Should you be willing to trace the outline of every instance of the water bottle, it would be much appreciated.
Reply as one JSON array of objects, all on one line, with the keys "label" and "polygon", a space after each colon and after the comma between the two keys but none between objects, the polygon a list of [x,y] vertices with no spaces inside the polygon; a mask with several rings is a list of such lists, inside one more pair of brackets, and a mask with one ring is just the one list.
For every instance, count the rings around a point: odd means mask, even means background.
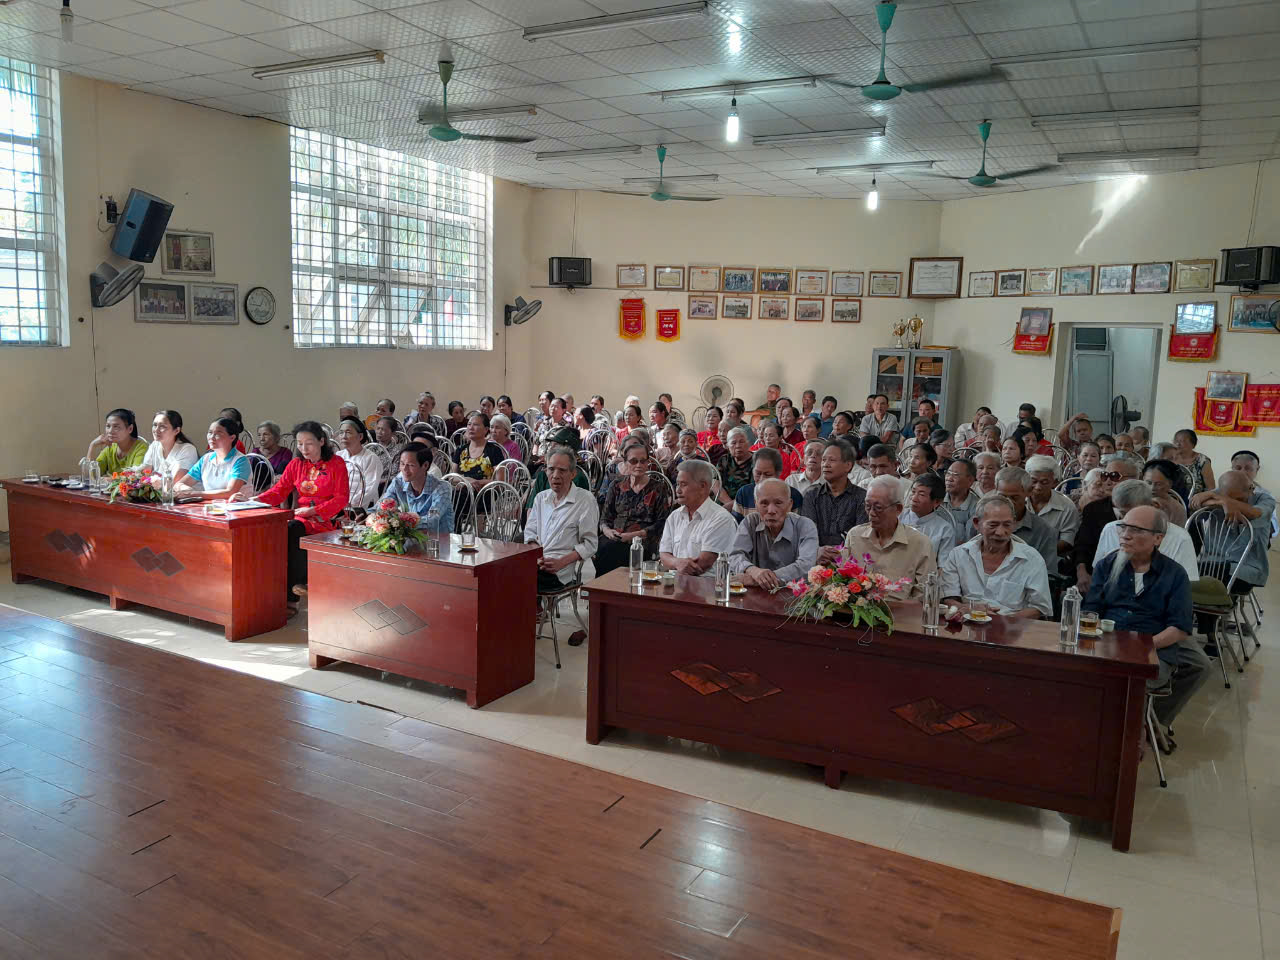
[{"label": "water bottle", "polygon": [[1076,649],[1078,641],[1078,633],[1080,621],[1082,597],[1077,588],[1073,585],[1063,594],[1059,637],[1061,646],[1067,649]]},{"label": "water bottle", "polygon": [[161,498],[161,502],[167,505],[172,504],[174,497],[174,476],[172,468],[168,460],[163,460],[161,475],[161,486],[160,490]]},{"label": "water bottle", "polygon": [[922,624],[926,630],[936,630],[940,623],[940,584],[937,572],[931,572],[926,575],[923,584],[923,601]]},{"label": "water bottle", "polygon": [[717,602],[728,604],[731,598],[730,587],[729,565],[727,555],[721,552],[717,557],[714,566],[715,594]]},{"label": "water bottle", "polygon": [[86,457],[80,460],[80,476],[82,488],[89,488],[90,478],[89,466],[91,462],[90,458]]},{"label": "water bottle", "polygon": [[635,537],[631,541],[629,552],[630,583],[634,587],[639,587],[642,582],[642,572],[644,557],[643,537]]}]

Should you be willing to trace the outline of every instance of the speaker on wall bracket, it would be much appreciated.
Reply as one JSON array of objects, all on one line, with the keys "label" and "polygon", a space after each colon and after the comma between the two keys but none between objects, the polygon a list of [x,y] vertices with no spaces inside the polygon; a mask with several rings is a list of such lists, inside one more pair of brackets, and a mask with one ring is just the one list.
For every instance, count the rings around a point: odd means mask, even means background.
[{"label": "speaker on wall bracket", "polygon": [[139,189],[132,188],[121,212],[111,244],[112,253],[143,264],[152,262],[164,237],[164,233],[174,208],[173,204]]}]

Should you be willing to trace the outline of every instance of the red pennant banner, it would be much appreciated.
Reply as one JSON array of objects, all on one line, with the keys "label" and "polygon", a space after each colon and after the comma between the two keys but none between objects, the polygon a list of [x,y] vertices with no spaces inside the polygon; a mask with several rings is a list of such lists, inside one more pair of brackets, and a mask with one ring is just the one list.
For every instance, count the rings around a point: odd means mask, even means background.
[{"label": "red pennant banner", "polygon": [[674,342],[680,338],[680,309],[662,309],[655,312],[657,335],[658,340],[666,342]]},{"label": "red pennant banner", "polygon": [[1280,384],[1253,384],[1246,387],[1244,403],[1240,405],[1238,424],[1245,426],[1280,426]]},{"label": "red pennant banner", "polygon": [[1026,334],[1017,332],[1017,325],[1015,325],[1015,334],[1013,346],[1013,353],[1036,355],[1050,355],[1054,330],[1054,326],[1050,322],[1047,334]]},{"label": "red pennant banner", "polygon": [[645,330],[645,307],[643,298],[620,299],[619,320],[619,336],[624,339],[636,340],[643,337]]},{"label": "red pennant banner", "polygon": [[1205,400],[1205,387],[1196,387],[1195,394],[1194,429],[1199,433],[1222,436],[1254,436],[1255,430],[1250,426],[1243,426],[1238,423],[1238,415],[1243,404]]},{"label": "red pennant banner", "polygon": [[1177,333],[1171,324],[1171,333],[1169,338],[1168,359],[1172,361],[1195,362],[1206,362],[1216,359],[1219,327],[1215,325],[1213,333]]}]

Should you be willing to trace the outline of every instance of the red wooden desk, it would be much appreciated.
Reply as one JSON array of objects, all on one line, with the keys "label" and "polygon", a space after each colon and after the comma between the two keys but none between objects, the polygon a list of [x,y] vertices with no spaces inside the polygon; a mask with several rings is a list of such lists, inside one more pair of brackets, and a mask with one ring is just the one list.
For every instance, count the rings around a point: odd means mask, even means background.
[{"label": "red wooden desk", "polygon": [[922,632],[919,604],[896,604],[893,636],[815,623],[784,622],[785,591],[774,596],[753,588],[726,606],[714,603],[711,579],[678,576],[674,592],[658,587],[632,588],[624,568],[586,584],[591,607],[586,740],[597,744],[613,725],[823,765],[830,786],[838,786],[843,772],[919,783],[1113,822],[1113,847],[1128,850],[1145,701],[1145,680],[1158,674],[1151,638],[1134,633],[1112,633],[1067,652],[1059,648],[1056,624],[998,617],[984,627],[945,627],[934,636]]},{"label": "red wooden desk", "polygon": [[223,625],[227,640],[236,641],[283,627],[286,621],[287,527],[292,511],[266,508],[238,511],[224,518],[205,515],[203,505],[169,506],[135,504],[83,492],[9,479],[0,481],[7,493],[14,582],[43,579],[107,595],[114,610],[132,602]]},{"label": "red wooden desk", "polygon": [[404,555],[374,553],[343,541],[337,531],[305,537],[301,542],[308,553],[308,639],[311,665],[318,668],[335,661],[349,662],[466,690],[468,705],[478,708],[534,680],[537,563],[541,547],[477,538],[478,551],[466,554],[449,535],[439,536],[439,557],[428,558],[416,549]]}]

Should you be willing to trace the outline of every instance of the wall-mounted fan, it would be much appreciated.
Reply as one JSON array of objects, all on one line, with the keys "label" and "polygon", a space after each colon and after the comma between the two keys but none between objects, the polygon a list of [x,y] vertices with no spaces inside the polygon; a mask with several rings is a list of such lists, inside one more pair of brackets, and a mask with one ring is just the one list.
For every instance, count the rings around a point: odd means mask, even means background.
[{"label": "wall-mounted fan", "polygon": [[528,302],[521,297],[517,296],[514,305],[504,305],[504,326],[520,325],[526,322],[539,312],[542,306],[542,300],[538,299]]},{"label": "wall-mounted fan", "polygon": [[93,308],[103,308],[112,306],[122,301],[136,288],[143,278],[145,268],[139,263],[131,263],[122,270],[116,267],[108,261],[103,261],[90,275],[91,301]]},{"label": "wall-mounted fan", "polygon": [[912,93],[965,86],[971,84],[1006,79],[1005,74],[993,68],[984,71],[931,81],[901,84],[893,84],[888,81],[885,68],[888,32],[898,5],[892,0],[884,0],[876,6],[877,19],[882,33],[882,46],[879,76],[869,85],[858,85],[827,79],[822,82],[837,86],[859,89],[866,98],[881,101],[893,99],[903,92]]},{"label": "wall-mounted fan", "polygon": [[1127,433],[1130,425],[1141,419],[1141,413],[1130,409],[1127,398],[1123,395],[1116,395],[1111,402],[1110,415],[1110,427],[1113,434]]},{"label": "wall-mounted fan", "polygon": [[[647,196],[655,201],[664,202],[670,200],[698,202],[708,202],[722,199],[718,197],[683,195],[673,195],[666,190],[663,172],[663,166],[667,153],[666,145],[659,145],[656,151],[659,164],[659,178],[650,185],[654,188]],[[646,196],[646,194],[621,191],[605,191],[621,195],[638,196]]]},{"label": "wall-mounted fan", "polygon": [[720,406],[733,395],[733,384],[725,375],[713,375],[705,379],[699,390],[700,397],[707,406]]},{"label": "wall-mounted fan", "polygon": [[539,138],[530,136],[490,135],[465,133],[452,126],[449,122],[447,114],[447,86],[453,74],[454,64],[447,46],[441,48],[438,70],[442,85],[442,106],[438,118],[428,106],[419,111],[418,122],[422,124],[431,123],[428,133],[431,138],[441,142],[453,142],[459,140],[514,144],[530,143]]},{"label": "wall-mounted fan", "polygon": [[990,120],[984,120],[977,125],[983,145],[982,161],[979,172],[969,177],[955,177],[942,174],[922,174],[926,176],[965,181],[976,187],[990,187],[999,185],[1003,181],[1042,172],[1056,168],[1057,164],[1045,164],[1002,173],[994,176],[987,173],[985,166],[987,151],[987,142],[990,135],[992,124]]}]

